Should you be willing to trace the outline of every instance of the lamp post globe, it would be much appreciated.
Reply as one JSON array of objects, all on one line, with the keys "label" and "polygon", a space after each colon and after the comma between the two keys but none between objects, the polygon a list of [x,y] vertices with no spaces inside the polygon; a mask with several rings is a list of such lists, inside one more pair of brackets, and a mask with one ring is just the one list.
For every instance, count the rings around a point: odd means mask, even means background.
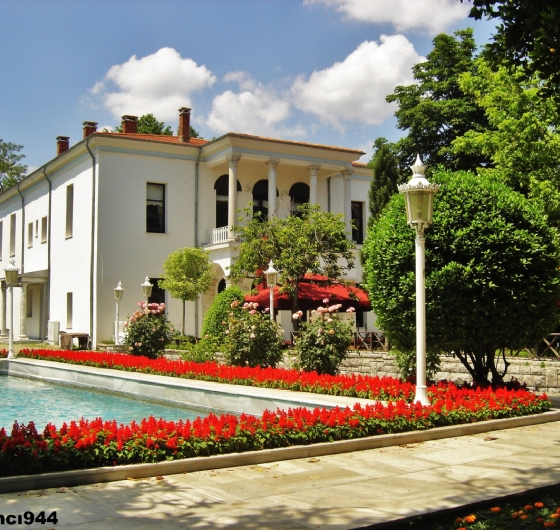
[{"label": "lamp post globe", "polygon": [[398,187],[400,193],[405,196],[406,210],[408,224],[416,231],[415,250],[416,302],[416,387],[415,402],[419,400],[422,405],[429,405],[426,382],[426,346],[425,289],[425,242],[424,231],[432,222],[434,196],[440,185],[430,184],[424,174],[425,168],[418,154],[415,163],[411,168],[413,175],[409,182]]},{"label": "lamp post globe", "polygon": [[119,303],[122,299],[125,290],[122,286],[121,282],[119,281],[117,286],[114,290],[114,292],[116,303],[116,315],[115,332],[115,336],[114,340],[116,345],[120,344],[119,327]]},{"label": "lamp post globe", "polygon": [[11,257],[10,260],[10,264],[4,269],[5,273],[6,283],[9,289],[10,295],[10,312],[9,343],[8,358],[11,359],[16,357],[13,346],[13,338],[14,334],[13,325],[13,287],[18,286],[18,277],[19,269],[15,265],[15,258]]},{"label": "lamp post globe", "polygon": [[264,273],[267,279],[267,285],[270,290],[270,305],[269,303],[270,311],[270,315],[271,321],[274,321],[274,288],[277,282],[278,276],[278,271],[274,268],[272,259],[269,263],[269,267]]},{"label": "lamp post globe", "polygon": [[148,304],[149,296],[150,298],[152,292],[153,284],[151,284],[148,276],[146,276],[144,283],[141,284],[142,289],[145,300],[145,310],[148,311]]}]

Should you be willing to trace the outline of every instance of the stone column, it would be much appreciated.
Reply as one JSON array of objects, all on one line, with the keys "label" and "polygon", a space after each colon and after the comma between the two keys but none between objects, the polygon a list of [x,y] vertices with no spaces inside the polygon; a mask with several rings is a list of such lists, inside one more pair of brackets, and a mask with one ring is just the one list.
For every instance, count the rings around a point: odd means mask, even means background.
[{"label": "stone column", "polygon": [[276,207],[277,209],[276,198],[277,182],[276,169],[280,162],[280,160],[276,158],[271,158],[266,162],[265,162],[268,167],[268,215],[269,219],[276,215]]},{"label": "stone column", "polygon": [[21,282],[20,310],[20,331],[19,340],[29,340],[27,333],[27,290],[28,284]]},{"label": "stone column", "polygon": [[235,239],[235,234],[233,229],[236,225],[237,195],[237,164],[242,155],[231,153],[225,157],[229,164],[229,178],[228,201],[228,239],[231,240]]},{"label": "stone column", "polygon": [[6,326],[6,310],[7,306],[6,301],[7,287],[5,281],[1,281],[0,305],[0,338],[4,339],[8,338]]},{"label": "stone column", "polygon": [[350,239],[352,232],[352,226],[351,203],[351,177],[354,171],[351,169],[345,169],[341,171],[344,181],[344,216],[346,228],[346,232],[348,232]]},{"label": "stone column", "polygon": [[322,167],[318,164],[312,164],[308,166],[310,178],[310,198],[309,200],[310,204],[317,204],[317,171]]}]

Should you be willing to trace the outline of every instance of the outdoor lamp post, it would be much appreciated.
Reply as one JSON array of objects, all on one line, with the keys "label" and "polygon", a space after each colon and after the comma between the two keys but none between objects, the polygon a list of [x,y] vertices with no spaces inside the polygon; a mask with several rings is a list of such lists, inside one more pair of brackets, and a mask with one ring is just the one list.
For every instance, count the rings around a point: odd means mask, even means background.
[{"label": "outdoor lamp post", "polygon": [[13,325],[13,287],[18,285],[18,277],[19,269],[15,265],[15,258],[11,257],[10,260],[10,265],[4,269],[5,273],[6,283],[9,288],[10,294],[10,314],[9,341],[9,345],[8,358],[14,358],[17,356],[14,354],[13,343],[13,338],[14,334]]},{"label": "outdoor lamp post", "polygon": [[145,300],[145,310],[148,311],[148,300],[151,295],[153,286],[150,282],[148,276],[147,276],[143,284],[141,284],[142,289]]},{"label": "outdoor lamp post", "polygon": [[430,184],[424,175],[425,168],[418,154],[415,164],[411,168],[414,174],[409,182],[398,187],[400,193],[405,195],[407,219],[408,223],[416,232],[415,250],[416,262],[416,281],[416,386],[415,402],[420,401],[422,405],[429,405],[426,383],[426,341],[425,308],[425,243],[424,230],[432,223],[433,203],[434,194],[439,190],[439,185]]},{"label": "outdoor lamp post", "polygon": [[270,290],[270,315],[271,321],[274,321],[274,293],[273,295],[274,288],[277,282],[278,275],[278,271],[274,269],[272,259],[269,264],[269,268],[264,272],[265,276],[266,274],[267,284]]},{"label": "outdoor lamp post", "polygon": [[116,312],[115,335],[115,343],[116,345],[120,344],[119,331],[119,303],[123,296],[124,290],[125,290],[122,286],[120,280],[117,286],[114,290],[114,292],[116,303]]}]

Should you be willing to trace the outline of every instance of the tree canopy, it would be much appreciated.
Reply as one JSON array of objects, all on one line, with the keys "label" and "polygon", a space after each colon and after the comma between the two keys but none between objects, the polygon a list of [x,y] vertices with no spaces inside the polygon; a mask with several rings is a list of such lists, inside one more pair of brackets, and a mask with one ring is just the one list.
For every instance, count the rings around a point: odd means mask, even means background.
[{"label": "tree canopy", "polygon": [[164,272],[163,279],[159,281],[159,287],[169,291],[172,297],[183,300],[183,310],[182,333],[185,334],[185,301],[196,301],[199,295],[203,293],[208,289],[213,278],[212,269],[212,263],[208,256],[208,252],[198,248],[184,248],[171,253],[163,265]]},{"label": "tree canopy", "polygon": [[[428,351],[436,354],[454,351],[477,383],[485,383],[491,374],[493,383],[501,381],[508,368],[504,357],[504,369],[497,367],[496,352],[505,348],[517,349],[534,345],[553,330],[558,320],[558,301],[560,293],[558,234],[548,223],[539,203],[529,201],[503,184],[484,176],[477,176],[467,172],[437,172],[430,180],[442,184],[434,200],[433,223],[426,233],[426,338]],[[415,347],[415,282],[414,231],[407,226],[403,195],[395,194],[379,219],[369,230],[364,249],[366,282],[378,320],[378,324],[397,348],[411,354]]]},{"label": "tree canopy", "polygon": [[294,302],[294,312],[298,307],[298,283],[308,273],[323,275],[330,279],[338,279],[348,270],[354,267],[354,255],[352,251],[355,247],[345,230],[345,224],[341,215],[321,211],[317,205],[303,204],[299,209],[297,215],[291,215],[283,219],[273,217],[265,221],[253,216],[252,208],[246,209],[244,217],[236,228],[240,241],[238,257],[234,260],[228,272],[233,281],[246,277],[258,277],[259,281],[264,281],[263,271],[267,269],[269,262],[273,260],[275,268],[281,272],[281,281],[284,289],[291,295]]},{"label": "tree canopy", "polygon": [[451,169],[473,169],[482,164],[486,164],[486,160],[477,154],[453,153],[450,148],[454,139],[465,134],[469,130],[483,130],[488,128],[488,122],[483,110],[478,106],[472,95],[464,93],[459,84],[459,75],[471,71],[475,68],[476,46],[472,29],[456,31],[453,36],[441,34],[433,39],[434,48],[427,56],[427,61],[416,64],[413,68],[414,84],[396,87],[394,93],[386,97],[388,102],[396,102],[399,108],[395,113],[398,128],[407,131],[407,135],[396,142],[400,168],[404,169],[413,164],[417,153],[421,153],[426,164],[434,167],[438,164],[442,164]]},{"label": "tree canopy", "polygon": [[27,166],[19,162],[26,156],[19,153],[24,146],[8,142],[4,142],[1,138],[0,141],[0,192],[14,185],[25,177]]},{"label": "tree canopy", "polygon": [[543,201],[550,223],[560,229],[560,116],[557,105],[552,97],[544,97],[540,92],[541,82],[535,77],[528,79],[520,69],[508,70],[504,66],[494,70],[484,59],[478,59],[475,72],[467,72],[460,76],[459,84],[465,93],[471,95],[486,114],[490,127],[484,130],[471,130],[453,141],[452,150],[458,156],[470,156],[486,158],[491,161],[491,166],[478,168],[477,172],[501,181],[532,199]]},{"label": "tree canopy", "polygon": [[497,27],[497,31],[488,47],[487,55],[494,60],[494,64],[502,64],[509,67],[521,66],[529,78],[538,73],[544,79],[548,80],[551,95],[560,87],[560,48],[558,40],[560,33],[560,5],[557,0],[469,0],[473,5],[469,17],[479,20],[483,17],[498,18],[502,21]]}]

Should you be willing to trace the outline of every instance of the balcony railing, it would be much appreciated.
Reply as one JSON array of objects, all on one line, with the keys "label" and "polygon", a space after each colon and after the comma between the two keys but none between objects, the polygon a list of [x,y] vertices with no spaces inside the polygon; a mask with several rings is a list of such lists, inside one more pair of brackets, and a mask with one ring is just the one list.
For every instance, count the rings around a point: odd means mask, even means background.
[{"label": "balcony railing", "polygon": [[211,244],[223,243],[229,240],[228,235],[228,226],[224,226],[224,227],[217,228],[212,230],[211,235]]}]

